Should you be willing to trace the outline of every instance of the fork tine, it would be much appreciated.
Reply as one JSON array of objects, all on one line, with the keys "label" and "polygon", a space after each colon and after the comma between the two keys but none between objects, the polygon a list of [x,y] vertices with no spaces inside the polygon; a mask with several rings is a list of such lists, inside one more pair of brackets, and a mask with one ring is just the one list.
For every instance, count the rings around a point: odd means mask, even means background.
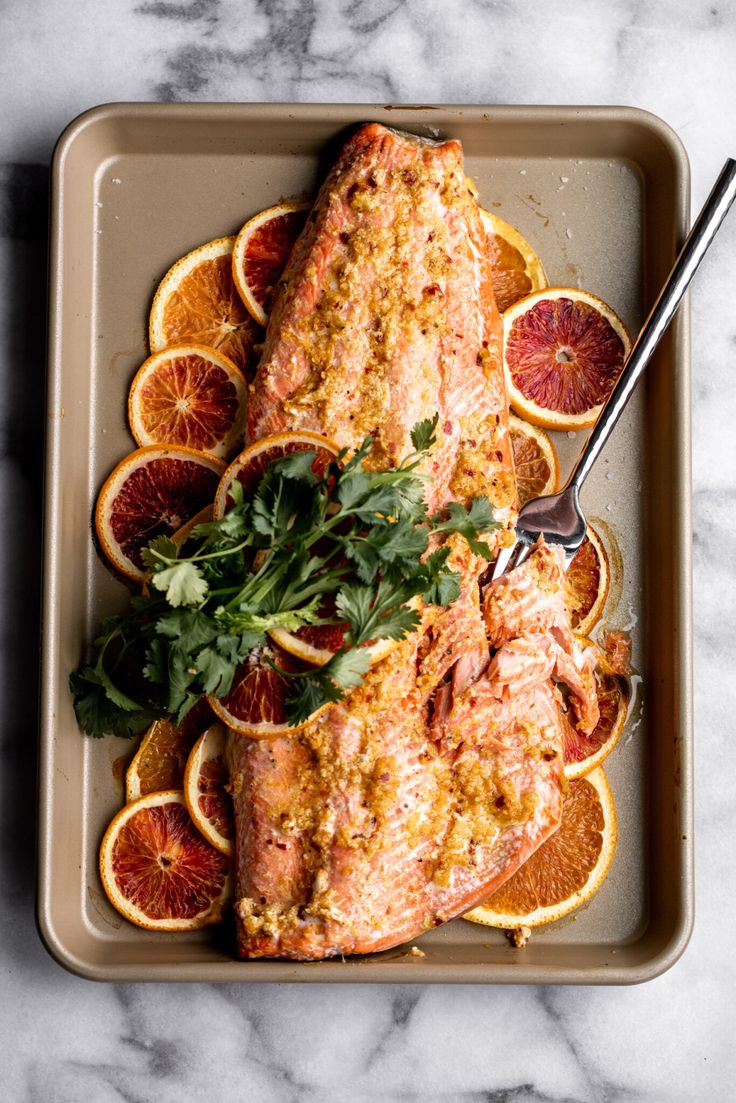
[{"label": "fork tine", "polygon": [[508,548],[502,548],[497,554],[493,567],[491,578],[491,582],[495,580],[524,562],[531,550],[531,545],[523,541],[517,539],[514,545]]},{"label": "fork tine", "polygon": [[514,557],[513,568],[519,567],[526,559],[530,554],[532,550],[532,545],[525,542],[518,541],[516,546],[517,550],[516,556]]},{"label": "fork tine", "polygon": [[518,541],[510,547],[501,548],[498,552],[494,562],[490,581],[494,581],[506,572],[518,548]]}]

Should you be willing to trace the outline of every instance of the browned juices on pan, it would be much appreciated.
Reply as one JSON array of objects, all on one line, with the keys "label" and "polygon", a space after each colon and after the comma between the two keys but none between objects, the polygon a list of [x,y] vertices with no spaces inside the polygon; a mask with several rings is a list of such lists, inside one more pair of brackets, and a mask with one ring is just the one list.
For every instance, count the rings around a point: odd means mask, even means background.
[{"label": "browned juices on pan", "polygon": [[[485,566],[460,537],[452,537],[452,564],[463,576],[462,594],[450,607],[425,607],[420,628],[368,673],[363,685],[291,738],[255,741],[230,733],[228,752],[237,821],[237,915],[239,953],[245,957],[279,956],[307,959],[380,950],[402,943],[476,905],[507,879],[560,822],[562,793],[562,722],[556,682],[566,682],[580,717],[593,715],[584,658],[576,653],[566,606],[564,575],[557,557],[542,546],[519,571],[517,600],[512,580],[497,598],[480,601],[478,580]],[[250,439],[285,429],[312,428],[351,448],[373,435],[372,464],[392,467],[412,450],[410,434],[415,422],[439,413],[438,441],[431,454],[430,508],[487,493],[504,523],[512,525],[517,505],[500,354],[500,325],[477,205],[466,187],[459,143],[424,143],[369,123],[350,139],[321,190],[310,220],[291,258],[271,317],[262,361],[251,390]],[[529,587],[544,577],[546,607],[529,600]],[[506,639],[497,626],[508,615],[514,630]],[[489,632],[495,633],[495,657],[490,660]]]}]

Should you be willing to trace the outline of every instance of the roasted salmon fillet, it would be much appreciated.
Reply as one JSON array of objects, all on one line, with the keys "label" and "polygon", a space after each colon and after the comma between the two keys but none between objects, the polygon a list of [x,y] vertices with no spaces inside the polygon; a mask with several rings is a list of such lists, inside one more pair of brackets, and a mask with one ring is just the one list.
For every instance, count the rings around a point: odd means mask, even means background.
[{"label": "roasted salmon fillet", "polygon": [[[304,960],[385,949],[411,939],[477,905],[507,879],[560,823],[563,783],[562,743],[568,702],[582,726],[597,720],[593,679],[572,635],[562,563],[542,544],[517,571],[493,584],[480,600],[485,562],[453,535],[450,561],[463,578],[460,596],[449,607],[425,607],[419,628],[368,673],[363,684],[291,738],[257,741],[230,732],[228,756],[236,819],[236,910],[239,954],[244,957],[281,956]],[[285,429],[313,428],[351,449],[372,435],[371,464],[389,468],[412,451],[410,435],[414,423],[439,413],[438,438],[429,458],[427,496],[430,509],[487,494],[505,526],[513,525],[517,504],[501,358],[501,332],[478,207],[466,184],[459,142],[423,142],[370,123],[351,137],[326,181],[290,260],[269,323],[263,357],[250,391],[249,439]]]},{"label": "roasted salmon fillet", "polygon": [[410,434],[414,424],[439,413],[438,442],[431,455],[430,507],[487,494],[500,511],[515,505],[516,491],[507,426],[507,405],[501,363],[502,328],[494,297],[485,236],[477,203],[469,191],[463,169],[460,142],[433,143],[403,136],[375,123],[361,128],[348,142],[321,189],[306,228],[293,251],[269,320],[263,356],[250,391],[248,425],[250,441],[280,430],[316,429],[345,447],[357,448],[368,433],[374,438],[370,463],[378,467],[393,467],[412,451]]},{"label": "roasted salmon fillet", "polygon": [[[482,670],[460,684],[444,683],[443,708],[437,709],[421,671],[432,651],[449,652],[457,630],[451,610],[427,610],[424,628],[407,639],[347,699],[288,740],[251,741],[231,732],[228,755],[236,812],[238,949],[242,957],[283,956],[305,960],[385,949],[415,937],[477,905],[502,884],[559,824],[562,809],[564,720],[560,687],[571,697],[583,692],[591,726],[597,721],[594,686],[588,693],[582,674],[590,660],[578,651],[572,637],[557,637],[557,625],[569,621],[563,565],[549,549],[541,547],[506,581],[503,601],[511,600],[515,580],[522,593],[534,571],[543,571],[551,587],[546,596],[550,615],[542,622],[533,614],[519,637],[506,638]],[[464,628],[472,632],[474,616],[470,606],[460,613]]]}]

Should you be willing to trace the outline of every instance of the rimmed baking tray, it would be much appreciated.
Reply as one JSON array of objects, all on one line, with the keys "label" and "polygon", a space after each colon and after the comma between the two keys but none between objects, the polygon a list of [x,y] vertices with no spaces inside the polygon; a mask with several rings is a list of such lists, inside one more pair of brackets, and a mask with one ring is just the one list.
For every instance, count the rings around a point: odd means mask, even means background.
[{"label": "rimmed baking tray", "polygon": [[[313,190],[350,127],[369,118],[425,135],[459,137],[483,204],[516,224],[538,249],[551,283],[580,286],[605,298],[635,332],[671,265],[686,228],[689,197],[688,159],[672,129],[652,115],[628,108],[348,105],[185,105],[119,104],[96,108],[72,122],[59,141],[53,163],[49,369],[42,679],[38,922],[45,945],[60,963],[86,978],[122,980],[628,983],[650,979],[670,966],[686,946],[693,920],[690,605],[690,503],[688,314],[684,307],[660,348],[646,378],[585,489],[585,507],[621,555],[605,618],[609,626],[632,629],[635,665],[644,682],[624,737],[606,765],[619,811],[619,847],[613,870],[591,905],[575,917],[534,935],[524,952],[513,949],[501,933],[458,920],[420,939],[421,957],[400,949],[373,956],[311,964],[234,961],[225,934],[153,935],[125,923],[108,905],[98,881],[96,855],[103,828],[122,800],[122,767],[131,747],[123,741],[84,739],[76,725],[66,681],[101,615],[123,605],[126,592],[98,560],[91,541],[90,518],[96,492],[109,469],[134,446],[125,425],[125,398],[131,377],[146,354],[146,314],[157,281],[173,260],[202,242],[237,230],[246,217],[283,196]],[[563,467],[581,443],[558,438]]]}]

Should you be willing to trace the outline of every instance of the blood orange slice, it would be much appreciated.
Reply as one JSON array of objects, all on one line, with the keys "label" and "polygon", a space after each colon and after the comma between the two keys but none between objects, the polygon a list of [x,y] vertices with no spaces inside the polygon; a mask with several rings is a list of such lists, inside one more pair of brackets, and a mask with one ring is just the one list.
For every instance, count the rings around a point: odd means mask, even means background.
[{"label": "blood orange slice", "polygon": [[144,581],[145,573],[141,552],[143,547],[160,534],[172,535],[212,500],[225,466],[223,462],[202,452],[180,446],[150,446],[133,451],[117,465],[104,484],[97,499],[95,521],[98,538],[107,558],[123,574],[136,581]]},{"label": "blood orange slice", "polygon": [[126,801],[129,803],[148,793],[165,790],[182,788],[187,760],[195,742],[211,721],[212,713],[207,700],[200,700],[189,712],[180,725],[174,725],[167,717],[155,721],[144,735],[140,745],[126,772]]},{"label": "blood orange slice", "polygon": [[184,797],[193,822],[207,840],[221,852],[229,855],[233,853],[234,827],[232,802],[227,786],[229,775],[225,758],[226,731],[222,724],[214,724],[198,739],[191,752],[187,763],[184,784]]},{"label": "blood orange slice", "polygon": [[196,526],[210,522],[213,518],[213,504],[211,503],[202,509],[177,531],[172,535],[172,539],[180,548],[185,546]]},{"label": "blood orange slice", "polygon": [[567,573],[567,579],[570,595],[573,629],[585,636],[599,620],[604,608],[609,591],[610,575],[609,559],[602,541],[599,535],[592,525],[588,525],[586,537],[570,563]]},{"label": "blood orange slice", "polygon": [[[595,676],[600,718],[594,731],[587,735],[577,730],[571,722],[566,723],[564,742],[565,777],[569,780],[587,775],[604,761],[616,746],[625,725],[631,696],[631,687],[628,678],[614,671],[603,652],[598,648],[599,660]],[[594,646],[591,641],[582,636],[577,636],[582,647]]]},{"label": "blood orange slice", "polygon": [[615,852],[617,840],[617,820],[614,799],[604,771],[598,768],[587,777],[572,781],[564,801],[560,826],[515,873],[482,905],[466,913],[465,919],[500,928],[537,927],[557,920],[590,901],[608,874]]},{"label": "blood orange slice", "polygon": [[292,249],[305,224],[310,205],[306,202],[284,202],[262,211],[245,223],[235,241],[232,260],[233,279],[244,304],[256,322],[265,327],[279,278],[285,267]]},{"label": "blood orange slice", "polygon": [[480,208],[482,218],[486,231],[489,255],[493,273],[493,286],[498,310],[502,313],[521,298],[535,291],[546,287],[548,282],[540,259],[528,241],[508,222],[487,210]]},{"label": "blood orange slice", "polygon": [[199,344],[214,348],[225,355],[249,377],[255,365],[254,345],[261,341],[262,333],[244,306],[234,284],[232,274],[232,254],[235,237],[224,237],[212,241],[190,252],[174,264],[161,281],[153,300],[149,322],[149,340],[151,353],[159,352],[172,345],[187,343]]},{"label": "blood orange slice", "polygon": [[624,324],[610,307],[594,295],[572,288],[554,287],[535,292],[518,301],[504,313],[504,366],[510,402],[517,413],[531,423],[548,429],[575,430],[592,426],[619,375],[630,348],[630,339]]},{"label": "blood orange slice", "polygon": [[227,457],[242,439],[245,425],[247,386],[243,373],[226,356],[214,349],[199,345],[185,344],[171,347],[148,358],[137,372],[130,389],[128,400],[128,412],[131,431],[138,445],[171,444],[188,446],[219,457]]},{"label": "blood orange slice", "polygon": [[340,450],[333,442],[319,434],[308,431],[291,433],[281,433],[265,437],[245,449],[229,466],[224,473],[217,489],[214,505],[214,517],[218,520],[222,518],[231,503],[228,491],[235,479],[240,483],[246,497],[254,492],[270,463],[294,452],[315,451],[315,459],[312,466],[315,473],[321,476]]},{"label": "blood orange slice", "polygon": [[559,488],[559,463],[555,447],[547,433],[510,413],[509,420],[509,427],[520,505],[534,498],[555,493]]},{"label": "blood orange slice", "polygon": [[274,669],[274,665],[288,674],[302,672],[310,667],[275,645],[270,644],[266,647],[255,649],[246,661],[237,668],[229,694],[221,698],[210,696],[209,701],[214,711],[225,724],[237,731],[255,738],[273,738],[292,734],[317,717],[329,705],[324,705],[299,725],[288,725],[285,701],[293,691],[293,680]]},{"label": "blood orange slice", "polygon": [[203,838],[192,822],[181,791],[170,790],[148,794],[124,807],[112,820],[103,838],[100,850],[99,866],[102,883],[111,904],[130,922],[150,930],[172,931],[193,930],[219,921],[230,894],[230,860]]}]

